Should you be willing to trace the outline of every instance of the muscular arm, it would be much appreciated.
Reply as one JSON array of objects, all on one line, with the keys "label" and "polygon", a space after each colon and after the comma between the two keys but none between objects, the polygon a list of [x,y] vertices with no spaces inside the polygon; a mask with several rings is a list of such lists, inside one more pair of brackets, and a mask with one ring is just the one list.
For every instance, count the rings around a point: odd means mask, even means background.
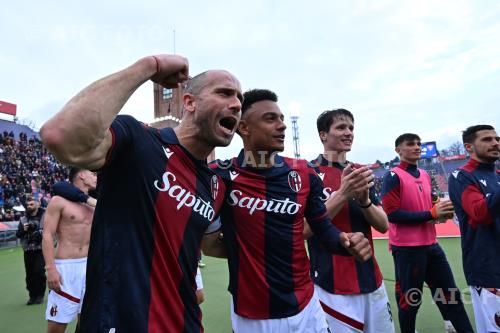
[{"label": "muscular arm", "polygon": [[74,97],[64,106],[62,110],[43,125],[40,131],[40,135],[44,144],[55,156],[61,162],[82,167],[88,169],[98,169],[104,165],[107,152],[112,144],[112,136],[109,130],[110,125],[123,106],[137,88],[145,82],[150,79],[167,87],[177,87],[178,83],[186,81],[188,73],[187,59],[177,56],[162,55],[143,58],[127,68],[93,83]]},{"label": "muscular arm", "polygon": [[44,220],[44,226],[42,244],[42,249],[47,271],[47,283],[49,288],[56,291],[60,291],[60,285],[62,285],[62,279],[56,268],[55,264],[54,241],[57,230],[63,209],[63,205],[62,198],[55,196],[51,200],[46,210]]}]

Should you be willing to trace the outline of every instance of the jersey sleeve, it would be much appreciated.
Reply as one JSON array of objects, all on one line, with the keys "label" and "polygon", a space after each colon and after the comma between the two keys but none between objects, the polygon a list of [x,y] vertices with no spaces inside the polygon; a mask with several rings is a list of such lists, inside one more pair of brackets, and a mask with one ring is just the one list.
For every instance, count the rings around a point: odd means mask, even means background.
[{"label": "jersey sleeve", "polygon": [[72,184],[68,182],[56,182],[52,187],[52,191],[54,195],[60,196],[70,201],[77,202],[81,202],[85,203],[88,200],[89,196]]},{"label": "jersey sleeve", "polygon": [[452,173],[449,178],[449,188],[450,198],[454,205],[461,207],[468,217],[466,222],[474,226],[479,224],[486,225],[493,223],[493,219],[500,217],[500,194],[498,191],[493,194],[485,195],[475,181],[474,177],[469,173],[462,171],[457,171],[459,172]]},{"label": "jersey sleeve", "polygon": [[146,125],[145,125],[138,121],[134,117],[127,115],[118,115],[112,123],[109,129],[112,135],[112,145],[108,151],[106,158],[106,165],[112,164],[123,154],[130,150],[135,138],[147,132]]},{"label": "jersey sleeve", "polygon": [[430,211],[425,211],[413,212],[402,210],[400,207],[400,182],[399,177],[395,172],[389,171],[384,176],[382,186],[382,202],[383,208],[387,215],[390,223],[401,224],[415,224],[424,223],[432,220],[432,215]]}]

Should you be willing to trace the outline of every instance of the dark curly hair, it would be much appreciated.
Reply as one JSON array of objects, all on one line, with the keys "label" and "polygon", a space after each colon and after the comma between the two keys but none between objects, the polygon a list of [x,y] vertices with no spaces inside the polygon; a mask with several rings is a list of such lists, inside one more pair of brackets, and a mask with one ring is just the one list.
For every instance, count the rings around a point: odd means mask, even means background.
[{"label": "dark curly hair", "polygon": [[242,114],[247,110],[255,103],[261,101],[270,101],[275,102],[279,101],[277,95],[273,92],[269,90],[265,89],[251,89],[253,90],[246,91],[243,96],[243,102],[241,110]]}]

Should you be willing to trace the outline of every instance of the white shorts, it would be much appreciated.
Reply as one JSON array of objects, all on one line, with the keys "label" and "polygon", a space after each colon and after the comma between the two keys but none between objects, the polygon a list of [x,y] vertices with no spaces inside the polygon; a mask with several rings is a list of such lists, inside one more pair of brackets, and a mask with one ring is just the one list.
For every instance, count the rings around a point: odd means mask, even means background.
[{"label": "white shorts", "polygon": [[201,272],[199,268],[197,268],[197,273],[195,279],[196,283],[197,291],[203,289],[203,282]]},{"label": "white shorts", "polygon": [[49,292],[46,312],[46,320],[62,323],[68,323],[74,320],[81,311],[84,293],[85,293],[86,269],[87,258],[81,258],[77,259],[55,259],[56,268],[61,276],[62,279],[61,292],[57,293],[52,290]]},{"label": "white shorts", "polygon": [[326,318],[331,331],[337,333],[357,333],[361,332],[378,333],[391,333],[395,332],[394,324],[391,310],[384,283],[380,287],[372,293],[352,295],[345,295],[333,294],[328,292],[316,285],[315,289],[321,302],[322,307],[326,314]]},{"label": "white shorts", "polygon": [[250,319],[237,315],[234,311],[233,301],[231,301],[231,312],[232,328],[234,333],[314,333],[325,333],[329,332],[327,323],[324,314],[321,308],[317,294],[314,293],[310,301],[302,311],[295,315],[290,317],[274,319]]},{"label": "white shorts", "polygon": [[500,332],[500,290],[496,290],[497,294],[485,288],[471,286],[470,289],[476,325],[476,332]]}]

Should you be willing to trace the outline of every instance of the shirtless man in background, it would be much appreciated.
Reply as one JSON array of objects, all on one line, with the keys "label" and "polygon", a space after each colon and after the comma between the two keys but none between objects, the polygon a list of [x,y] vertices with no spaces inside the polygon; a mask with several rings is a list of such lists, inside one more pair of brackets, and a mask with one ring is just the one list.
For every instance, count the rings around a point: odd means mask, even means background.
[{"label": "shirtless man in background", "polygon": [[[46,313],[48,323],[47,333],[55,333],[64,332],[68,323],[72,321],[78,316],[78,322],[85,289],[85,282],[86,266],[94,207],[88,204],[69,201],[59,196],[54,196],[47,207],[45,217],[45,226],[43,234],[42,248],[47,270],[47,282],[50,292],[48,298]],[[93,172],[84,169],[70,168],[69,179],[73,185],[86,193],[96,187],[97,177]],[[53,247],[57,239],[57,248]]]}]

